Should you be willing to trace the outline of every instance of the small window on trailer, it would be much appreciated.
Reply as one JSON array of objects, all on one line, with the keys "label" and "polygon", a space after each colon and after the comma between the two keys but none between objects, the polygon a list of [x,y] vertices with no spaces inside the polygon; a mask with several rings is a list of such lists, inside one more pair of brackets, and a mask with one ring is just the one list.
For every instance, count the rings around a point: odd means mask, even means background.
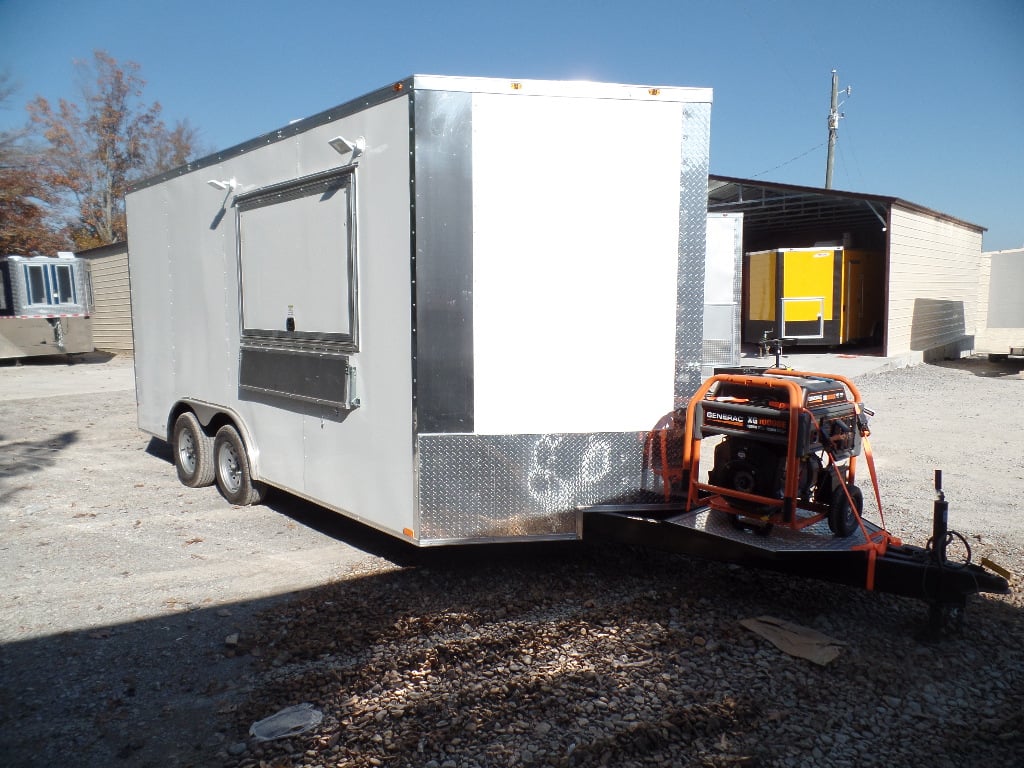
[{"label": "small window on trailer", "polygon": [[44,265],[24,265],[26,280],[27,298],[28,304],[49,304],[49,293],[47,289],[47,283]]},{"label": "small window on trailer", "polygon": [[56,278],[54,296],[59,304],[75,303],[75,297],[74,282],[70,265],[52,265]]},{"label": "small window on trailer", "polygon": [[73,304],[77,302],[76,290],[72,272],[72,266],[67,264],[24,264],[27,290],[28,305],[45,305],[49,306],[65,304]]}]

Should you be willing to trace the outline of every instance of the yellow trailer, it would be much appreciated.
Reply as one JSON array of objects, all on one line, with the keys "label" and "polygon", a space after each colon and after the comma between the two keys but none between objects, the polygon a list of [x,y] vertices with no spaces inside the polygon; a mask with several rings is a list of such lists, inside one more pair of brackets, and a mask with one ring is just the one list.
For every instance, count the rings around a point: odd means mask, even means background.
[{"label": "yellow trailer", "polygon": [[743,305],[743,341],[756,344],[767,338],[793,339],[796,343],[831,345],[880,340],[884,309],[884,269],[881,253],[836,247],[786,248],[746,253]]}]

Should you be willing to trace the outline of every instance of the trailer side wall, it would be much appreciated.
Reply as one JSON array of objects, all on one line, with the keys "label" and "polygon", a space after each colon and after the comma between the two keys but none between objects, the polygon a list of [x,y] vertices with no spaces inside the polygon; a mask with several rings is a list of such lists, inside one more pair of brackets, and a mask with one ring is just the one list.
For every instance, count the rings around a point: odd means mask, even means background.
[{"label": "trailer side wall", "polygon": [[[412,382],[410,241],[410,152],[408,95],[402,96],[225,159],[222,163],[136,190],[128,196],[139,424],[146,431],[167,438],[169,416],[178,401],[196,401],[224,407],[235,413],[248,441],[255,477],[397,534],[413,524]],[[340,168],[352,159],[335,151],[328,142],[336,136],[367,137],[367,146],[353,174],[355,245],[356,315],[359,325],[358,350],[347,355],[347,364],[356,370],[358,408],[354,409],[239,389],[239,356],[242,343],[242,306],[239,291],[239,261],[251,253],[239,241],[239,213],[235,198]],[[299,332],[306,318],[330,331],[343,320],[333,308],[313,305],[302,315],[302,285],[315,286],[319,298],[329,295],[322,287],[334,283],[347,302],[349,284],[341,279],[338,264],[348,244],[312,243],[314,251],[325,252],[322,271],[303,254],[309,253],[301,221],[282,218],[273,237],[281,251],[277,261],[256,250],[264,286],[250,288],[250,299],[262,297],[274,306],[250,305],[252,324],[262,326],[278,322],[282,337],[276,339],[263,327],[246,343],[274,361],[261,375],[286,377],[291,367],[281,353],[301,354],[304,365],[338,357],[328,348],[318,357],[315,339],[290,340],[286,330],[287,304],[295,305]],[[235,182],[223,191],[208,185],[208,181]],[[255,232],[265,229],[267,217],[260,217]]]}]

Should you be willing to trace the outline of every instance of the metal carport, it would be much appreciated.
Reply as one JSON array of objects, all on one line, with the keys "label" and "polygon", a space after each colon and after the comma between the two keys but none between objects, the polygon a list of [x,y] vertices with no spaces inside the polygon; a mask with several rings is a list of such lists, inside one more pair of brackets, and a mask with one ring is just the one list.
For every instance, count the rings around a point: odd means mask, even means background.
[{"label": "metal carport", "polygon": [[877,289],[884,293],[883,356],[906,355],[923,360],[956,355],[971,348],[978,323],[978,275],[981,258],[981,239],[985,228],[895,197],[784,184],[713,175],[709,177],[708,211],[712,213],[744,213],[743,248],[745,252],[779,248],[806,247],[828,244],[880,251],[885,257],[885,280]]}]

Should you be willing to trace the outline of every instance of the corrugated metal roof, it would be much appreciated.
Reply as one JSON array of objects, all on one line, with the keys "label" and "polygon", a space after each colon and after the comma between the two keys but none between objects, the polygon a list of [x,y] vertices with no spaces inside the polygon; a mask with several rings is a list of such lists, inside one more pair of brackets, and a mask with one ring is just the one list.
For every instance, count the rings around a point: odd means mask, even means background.
[{"label": "corrugated metal roof", "polygon": [[745,224],[766,232],[773,229],[790,230],[796,227],[830,226],[839,229],[854,229],[882,224],[887,227],[888,213],[893,205],[956,224],[984,233],[986,228],[896,197],[786,184],[723,176],[709,175],[708,211],[717,213],[744,212]]}]

